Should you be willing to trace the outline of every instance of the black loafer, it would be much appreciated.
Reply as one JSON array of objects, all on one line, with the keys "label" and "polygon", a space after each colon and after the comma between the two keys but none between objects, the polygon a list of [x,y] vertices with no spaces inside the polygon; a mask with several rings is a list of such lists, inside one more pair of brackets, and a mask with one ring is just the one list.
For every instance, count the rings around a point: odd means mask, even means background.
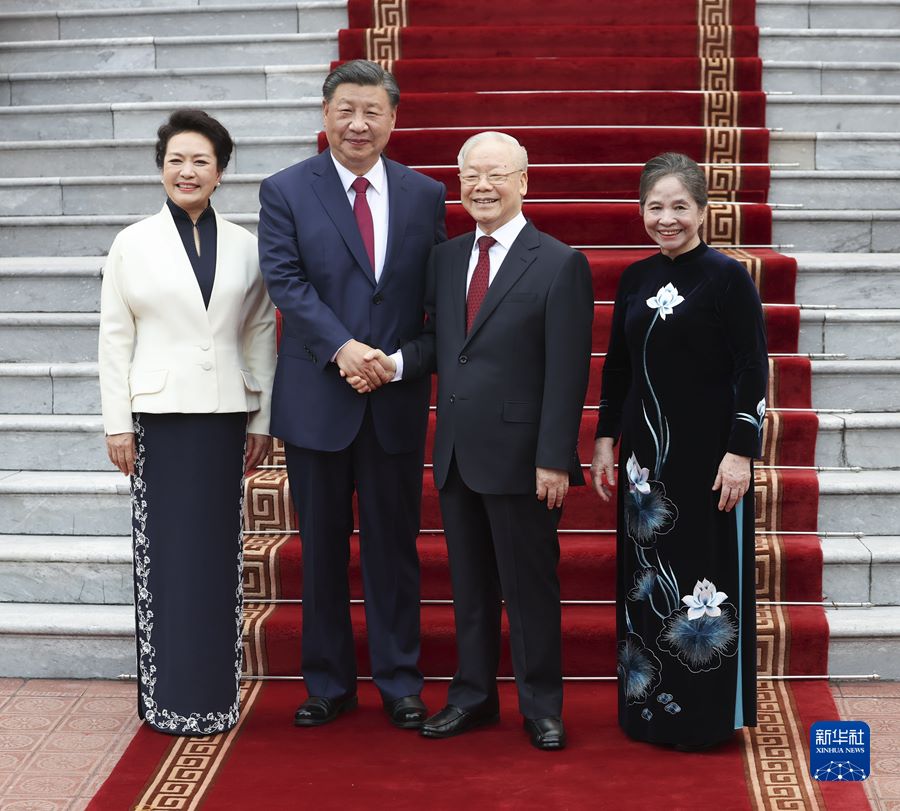
[{"label": "black loafer", "polygon": [[411,695],[392,701],[384,700],[384,707],[393,725],[403,729],[420,729],[427,715],[427,708],[418,695]]},{"label": "black loafer", "polygon": [[333,699],[322,697],[311,696],[296,710],[294,718],[294,725],[299,727],[316,726],[325,724],[334,720],[340,715],[357,707],[358,699],[356,695],[351,695],[343,698]]},{"label": "black loafer", "polygon": [[484,706],[471,710],[466,710],[453,705],[448,705],[424,722],[420,730],[422,736],[430,738],[447,738],[464,733],[480,726],[498,722],[500,717],[498,709],[494,706]]},{"label": "black loafer", "polygon": [[524,719],[524,727],[529,736],[531,744],[539,749],[547,751],[560,750],[565,748],[567,740],[562,721],[554,716],[536,719]]}]

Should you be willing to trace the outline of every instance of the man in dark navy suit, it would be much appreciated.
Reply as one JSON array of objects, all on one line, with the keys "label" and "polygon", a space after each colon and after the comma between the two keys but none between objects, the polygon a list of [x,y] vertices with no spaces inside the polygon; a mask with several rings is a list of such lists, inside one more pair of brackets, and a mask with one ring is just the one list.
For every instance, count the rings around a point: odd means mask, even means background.
[{"label": "man in dark navy suit", "polygon": [[[422,724],[422,735],[444,739],[500,718],[496,679],[500,653],[501,599],[505,601],[520,710],[532,744],[543,750],[563,749],[561,631],[557,525],[568,486],[586,483],[575,451],[589,373],[593,308],[591,276],[585,255],[538,231],[521,213],[527,186],[527,152],[514,138],[503,133],[483,132],[464,143],[459,158],[462,204],[475,221],[476,230],[434,247],[429,261],[426,306],[429,316],[423,335],[400,349],[401,362],[374,349],[364,357],[404,381],[426,377],[435,367],[438,373],[438,411],[433,459],[450,562],[456,625],[458,668],[449,689],[447,706]],[[358,375],[349,381],[362,391],[372,385]]]},{"label": "man in dark navy suit", "polygon": [[[426,260],[433,245],[445,239],[444,185],[381,156],[395,124],[399,93],[394,77],[372,61],[356,60],[333,69],[323,85],[323,118],[329,149],[265,179],[260,190],[259,255],[270,297],[282,314],[283,326],[272,402],[272,433],[284,440],[290,485],[298,516],[304,565],[302,669],[309,697],[295,713],[296,726],[324,725],[356,705],[356,662],[349,604],[349,537],[353,530],[352,496],[357,493],[366,618],[372,673],[392,722],[403,728],[418,728],[427,713],[419,697],[423,680],[419,668],[419,566],[415,543],[419,528],[423,455],[430,389],[427,376],[374,390],[380,381],[373,366],[364,362],[364,354],[375,346],[392,351],[422,331]],[[373,391],[360,397],[344,378],[359,375],[371,380]]]}]

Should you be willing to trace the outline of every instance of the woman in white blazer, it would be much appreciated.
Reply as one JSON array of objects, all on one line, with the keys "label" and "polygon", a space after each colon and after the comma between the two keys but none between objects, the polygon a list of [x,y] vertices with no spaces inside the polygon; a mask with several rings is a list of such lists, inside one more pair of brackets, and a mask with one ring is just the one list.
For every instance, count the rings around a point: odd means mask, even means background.
[{"label": "woman in white blazer", "polygon": [[252,234],[220,217],[209,204],[234,147],[226,128],[201,110],[177,110],[159,130],[156,157],[168,198],[160,212],[126,228],[116,236],[104,268],[101,298],[99,361],[102,410],[109,458],[131,481],[137,647],[139,715],[154,729],[173,734],[202,735],[223,732],[237,723],[242,659],[242,474],[259,464],[269,448],[270,395],[275,365],[275,316],[259,270],[256,240]]}]

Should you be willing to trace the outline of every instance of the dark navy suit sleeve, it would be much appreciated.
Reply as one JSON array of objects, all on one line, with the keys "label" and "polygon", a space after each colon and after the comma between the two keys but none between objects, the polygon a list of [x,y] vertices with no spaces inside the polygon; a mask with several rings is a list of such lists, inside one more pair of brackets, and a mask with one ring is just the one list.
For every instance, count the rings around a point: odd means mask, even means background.
[{"label": "dark navy suit sleeve", "polygon": [[259,196],[261,206],[258,233],[260,267],[272,301],[296,329],[300,330],[311,359],[320,368],[324,367],[341,346],[354,337],[329,306],[323,302],[308,278],[301,259],[296,229],[291,209],[273,178],[268,178],[261,184]]}]

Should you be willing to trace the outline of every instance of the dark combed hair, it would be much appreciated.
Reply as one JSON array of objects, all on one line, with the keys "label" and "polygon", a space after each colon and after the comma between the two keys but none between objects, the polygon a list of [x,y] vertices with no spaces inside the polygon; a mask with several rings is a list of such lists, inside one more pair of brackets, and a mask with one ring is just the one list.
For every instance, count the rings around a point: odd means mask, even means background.
[{"label": "dark combed hair", "polygon": [[156,147],[156,163],[158,168],[162,169],[169,140],[175,135],[184,132],[196,132],[208,138],[213,145],[219,171],[224,171],[229,162],[234,145],[230,134],[220,122],[201,109],[182,108],[174,111],[166,122],[158,129]]},{"label": "dark combed hair", "polygon": [[387,93],[392,108],[396,108],[400,101],[400,93],[398,85],[393,75],[378,64],[368,60],[358,59],[341,64],[330,72],[323,83],[323,97],[325,101],[330,102],[334,95],[336,88],[341,84],[346,83],[367,86],[382,86]]},{"label": "dark combed hair", "polygon": [[656,156],[646,163],[641,174],[639,187],[640,205],[643,209],[647,197],[658,181],[667,176],[676,176],[700,208],[704,208],[708,202],[707,180],[704,171],[696,162],[686,155],[673,152],[668,152]]}]

